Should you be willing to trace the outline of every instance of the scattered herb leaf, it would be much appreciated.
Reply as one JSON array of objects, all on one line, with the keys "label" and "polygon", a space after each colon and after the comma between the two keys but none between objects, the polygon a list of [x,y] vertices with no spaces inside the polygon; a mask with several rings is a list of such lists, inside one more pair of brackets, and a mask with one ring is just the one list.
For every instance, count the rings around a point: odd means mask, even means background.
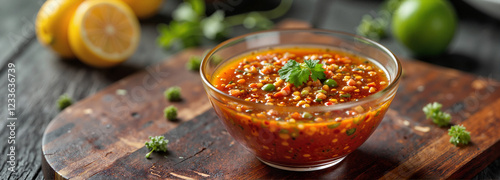
[{"label": "scattered herb leaf", "polygon": [[177,117],[177,108],[175,106],[171,105],[167,107],[164,110],[164,115],[167,120],[175,120]]},{"label": "scattered herb leaf", "polygon": [[423,111],[425,114],[427,119],[432,119],[432,121],[436,124],[441,127],[446,126],[448,126],[451,119],[451,115],[447,113],[441,111],[442,106],[440,103],[434,102],[435,103],[430,103],[426,105],[423,109]]},{"label": "scattered herb leaf", "polygon": [[177,86],[173,86],[175,87],[171,87],[167,89],[164,93],[165,97],[168,101],[180,101],[182,99],[181,96],[181,88]]},{"label": "scattered herb leaf", "polygon": [[198,71],[200,70],[201,62],[201,57],[197,56],[191,56],[189,60],[186,64],[186,68],[189,70],[194,71]]},{"label": "scattered herb leaf", "polygon": [[150,156],[153,151],[160,152],[160,151],[165,152],[167,151],[167,144],[169,141],[164,138],[166,137],[162,136],[154,136],[156,137],[149,136],[150,141],[149,142],[145,142],[145,146],[151,151],[145,155],[145,158],[150,158]]},{"label": "scattered herb leaf", "polygon": [[62,95],[61,95],[57,101],[58,107],[61,111],[62,110],[71,105],[73,101],[71,97],[70,97],[66,94]]},{"label": "scattered herb leaf", "polygon": [[456,146],[461,145],[465,145],[469,143],[471,137],[470,136],[470,132],[466,131],[466,128],[462,125],[454,125],[448,130],[448,134],[451,136],[450,141],[450,143],[454,144]]}]

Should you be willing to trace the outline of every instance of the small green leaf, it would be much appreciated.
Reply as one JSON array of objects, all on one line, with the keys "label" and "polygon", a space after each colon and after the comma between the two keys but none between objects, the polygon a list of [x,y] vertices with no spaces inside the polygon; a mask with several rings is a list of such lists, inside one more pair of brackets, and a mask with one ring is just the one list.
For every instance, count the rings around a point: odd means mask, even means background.
[{"label": "small green leaf", "polygon": [[448,134],[451,136],[450,141],[450,143],[454,144],[456,146],[460,145],[464,145],[468,144],[471,138],[470,136],[470,132],[466,131],[466,128],[462,125],[454,125],[448,130]]},{"label": "small green leaf", "polygon": [[167,120],[173,120],[177,119],[177,108],[175,106],[171,105],[167,107],[164,110],[164,115]]},{"label": "small green leaf", "polygon": [[61,110],[62,110],[71,105],[72,105],[73,101],[72,98],[65,94],[63,95],[61,95],[57,101],[58,108]]},{"label": "small green leaf", "polygon": [[202,0],[188,0],[188,2],[189,2],[191,6],[194,11],[199,16],[204,16],[205,14],[205,2]]},{"label": "small green leaf", "polygon": [[223,34],[225,29],[225,25],[223,24],[224,16],[224,11],[220,10],[219,10],[215,12],[210,16],[206,18],[201,21],[202,30],[205,37],[212,40],[216,39],[217,35],[219,35]]},{"label": "small green leaf", "polygon": [[172,86],[174,87],[171,87],[164,91],[164,95],[167,100],[170,101],[180,101],[182,99],[181,94],[181,88],[177,86]]},{"label": "small green leaf", "polygon": [[324,69],[322,64],[318,64],[320,60],[305,60],[304,63],[300,63],[300,64],[294,60],[289,60],[278,72],[280,76],[280,78],[285,80],[293,84],[297,87],[308,81],[310,77],[312,80],[323,79],[325,78]]},{"label": "small green leaf", "polygon": [[197,56],[191,56],[189,60],[186,64],[186,68],[189,70],[194,71],[199,71],[201,64],[201,57]]},{"label": "small green leaf", "polygon": [[169,141],[164,138],[166,137],[162,136],[154,136],[156,137],[149,136],[150,141],[145,142],[145,146],[149,149],[152,150],[147,154],[146,154],[145,158],[149,158],[151,153],[154,151],[160,152],[158,151],[166,152],[167,150],[167,145]]}]

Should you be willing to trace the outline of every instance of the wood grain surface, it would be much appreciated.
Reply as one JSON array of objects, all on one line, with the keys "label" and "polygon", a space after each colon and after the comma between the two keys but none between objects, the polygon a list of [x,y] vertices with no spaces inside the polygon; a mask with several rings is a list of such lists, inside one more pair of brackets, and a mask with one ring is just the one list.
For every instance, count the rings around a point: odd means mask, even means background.
[{"label": "wood grain surface", "polygon": [[[46,127],[60,112],[55,105],[59,95],[67,94],[77,101],[87,98],[114,83],[151,65],[158,64],[173,54],[176,50],[165,50],[154,43],[158,35],[156,27],[159,23],[168,23],[171,19],[171,13],[182,0],[166,0],[157,16],[141,21],[141,41],[137,51],[130,59],[117,67],[105,70],[91,68],[75,60],[63,60],[46,48],[42,47],[35,38],[35,16],[44,0],[2,0],[0,8],[0,77],[7,77],[7,63],[14,63],[16,67],[16,104],[18,119],[16,129],[16,172],[8,171],[7,156],[0,156],[0,179],[44,179],[42,171],[42,136]],[[500,47],[500,25],[499,21],[480,12],[463,1],[450,1],[456,9],[459,29],[451,44],[448,52],[437,58],[415,58],[430,63],[462,70],[485,77],[481,78],[489,82],[489,77],[500,81],[500,52],[497,47]],[[311,22],[315,28],[338,30],[354,33],[363,15],[376,12],[383,1],[379,0],[309,0],[294,2],[290,11],[277,21],[288,18]],[[458,103],[445,105],[446,109],[457,117],[467,117],[488,104],[477,104],[478,99],[487,98],[491,96],[482,96],[480,92],[491,95],[485,90],[476,92],[466,90],[471,94]],[[471,167],[487,167],[473,178],[475,179],[500,179],[500,157],[492,163],[495,155],[482,162],[475,160]],[[400,57],[411,57],[410,52],[390,36],[380,42]],[[0,125],[5,128],[0,131],[0,138],[4,140],[0,145],[0,152],[7,154],[10,146],[5,142],[9,135],[5,119],[0,121]],[[250,32],[244,28],[238,26],[231,33],[231,37]],[[0,95],[0,102],[5,103],[7,100],[6,89]],[[406,111],[400,113],[401,118],[414,119]],[[415,113],[420,113],[419,107],[406,106],[404,109],[414,108]],[[7,108],[0,108],[0,115],[5,117]],[[239,14],[239,9],[226,9],[230,13]],[[1,80],[0,87],[6,87],[9,81]],[[426,122],[422,116],[414,121]],[[410,99],[397,95],[403,102]],[[491,148],[487,152],[491,153],[498,152]],[[452,97],[440,95],[440,99]],[[398,104],[391,107],[400,109]]]},{"label": "wood grain surface", "polygon": [[[245,179],[250,178],[360,178],[365,179],[380,178],[384,179],[417,178],[471,178],[498,157],[500,134],[494,127],[500,126],[500,95],[499,91],[500,83],[490,79],[481,78],[462,72],[414,61],[403,61],[404,76],[397,94],[383,121],[371,137],[341,163],[329,169],[305,173],[284,171],[272,168],[263,164],[230,137],[211,108],[205,93],[198,73],[185,70],[184,65],[191,55],[200,55],[203,50],[188,50],[177,55],[165,63],[147,68],[143,71],[119,81],[106,89],[66,109],[50,123],[44,134],[42,151],[45,159],[44,174],[47,178],[119,179],[166,178],[196,179],[205,178]],[[454,124],[464,124],[471,133],[472,139],[471,146],[456,147],[448,142],[447,128],[439,128],[426,118],[421,109],[426,104],[434,101],[442,102],[445,110],[452,114]],[[149,151],[143,146],[148,136],[161,135],[170,140],[168,153],[153,153],[151,160],[143,157]],[[163,91],[174,84],[183,88],[184,101],[176,103],[167,102],[163,96]],[[172,103],[180,109],[180,121],[173,122],[165,120],[162,109]],[[127,95],[120,95],[115,92],[119,89],[127,90]]]}]

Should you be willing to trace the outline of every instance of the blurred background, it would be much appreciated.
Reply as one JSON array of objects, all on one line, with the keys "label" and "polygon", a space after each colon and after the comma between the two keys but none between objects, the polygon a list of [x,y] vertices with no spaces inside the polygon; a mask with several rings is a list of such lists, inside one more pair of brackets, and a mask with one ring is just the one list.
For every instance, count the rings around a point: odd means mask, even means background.
[{"label": "blurred background", "polygon": [[[449,0],[456,17],[455,33],[445,50],[429,55],[422,55],[404,45],[394,34],[391,25],[393,10],[386,8],[387,1],[377,0],[241,0],[206,0],[203,14],[193,15],[193,10],[181,5],[186,2],[179,0],[164,0],[153,15],[139,20],[141,32],[138,46],[134,53],[125,62],[109,68],[103,69],[87,65],[74,58],[63,58],[49,48],[42,45],[37,39],[35,31],[37,14],[45,0],[0,0],[0,74],[5,77],[8,62],[15,62],[17,73],[17,91],[20,96],[17,100],[20,117],[25,118],[19,131],[20,154],[32,154],[20,160],[19,168],[21,172],[20,178],[41,179],[40,158],[41,146],[38,141],[47,125],[59,112],[52,107],[59,96],[66,93],[78,101],[135,72],[143,70],[147,67],[164,61],[174,54],[186,48],[200,47],[209,48],[228,38],[259,30],[271,28],[280,21],[292,19],[307,22],[314,28],[343,31],[360,35],[360,24],[365,23],[366,28],[361,27],[361,31],[375,32],[376,36],[369,36],[384,45],[400,58],[412,61],[422,61],[441,66],[448,67],[493,79],[500,80],[500,23],[499,17],[500,1],[490,4],[485,4],[479,0]],[[479,179],[500,178],[500,159],[496,161],[475,177]],[[182,22],[187,22],[191,16],[199,16],[194,18],[195,25],[182,27]],[[187,28],[187,30],[174,30],[174,21],[180,29]],[[439,32],[427,32],[424,27],[420,35]],[[2,95],[0,101],[6,103],[6,97]],[[6,87],[5,82],[0,82],[0,87]],[[1,114],[5,114],[5,109],[0,109]],[[179,37],[191,33],[190,37]],[[381,16],[381,22],[374,20]],[[7,174],[6,170],[2,169],[2,174]],[[421,21],[429,20],[422,16]],[[385,13],[380,11],[388,11],[389,17]],[[2,138],[8,135],[1,133]],[[224,12],[219,14],[214,12]]]}]

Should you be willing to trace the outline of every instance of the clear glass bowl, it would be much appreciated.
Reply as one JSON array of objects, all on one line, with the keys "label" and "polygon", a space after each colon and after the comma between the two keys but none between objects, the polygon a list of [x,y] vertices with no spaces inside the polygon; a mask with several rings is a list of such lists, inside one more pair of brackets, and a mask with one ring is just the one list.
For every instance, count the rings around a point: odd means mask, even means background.
[{"label": "clear glass bowl", "polygon": [[[377,43],[368,39],[346,33],[333,31],[309,29],[299,29],[297,30],[273,30],[254,33],[230,39],[218,45],[205,56],[202,62],[201,71],[204,87],[211,103],[219,118],[233,138],[264,163],[276,168],[293,171],[309,171],[322,169],[330,167],[340,162],[350,153],[364,143],[380,123],[397,91],[402,70],[400,62],[388,49]],[[352,54],[368,59],[385,71],[389,82],[386,88],[370,96],[354,101],[328,106],[297,107],[293,106],[282,106],[259,104],[234,97],[224,93],[216,88],[212,84],[214,76],[219,68],[243,55],[271,48],[279,48],[282,47],[319,47]],[[264,115],[272,111],[274,117],[287,117],[296,112],[308,112],[312,114],[321,116],[324,120],[317,122],[295,122],[279,121],[274,118],[270,118]],[[253,111],[246,111],[241,109],[250,109]]]}]

